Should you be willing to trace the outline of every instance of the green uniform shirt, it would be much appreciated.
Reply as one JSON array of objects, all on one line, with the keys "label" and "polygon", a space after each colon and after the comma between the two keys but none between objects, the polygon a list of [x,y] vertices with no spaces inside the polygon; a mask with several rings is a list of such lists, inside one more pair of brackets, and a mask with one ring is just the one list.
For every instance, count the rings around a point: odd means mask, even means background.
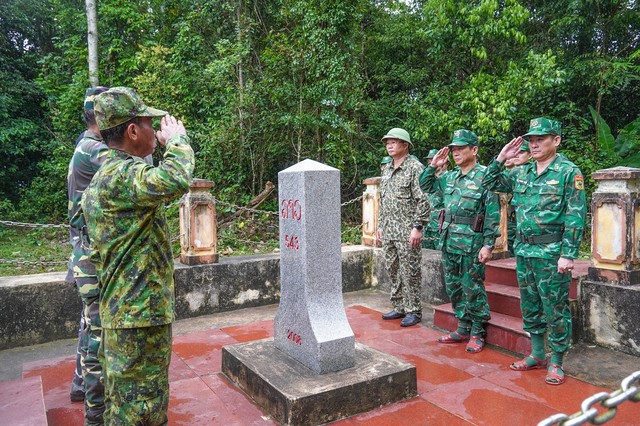
[{"label": "green uniform shirt", "polygon": [[[440,176],[436,177],[436,167],[430,166],[426,168],[420,177],[421,188],[429,193],[442,191],[443,202],[448,218],[443,222],[441,237],[441,250],[456,254],[470,254],[479,252],[483,245],[493,246],[499,233],[499,226],[500,216],[498,195],[482,187],[482,180],[486,167],[477,163],[467,174],[462,174],[461,168],[457,167],[450,171],[443,172]],[[467,221],[480,214],[484,214],[484,223],[479,233],[473,230],[472,224],[466,223],[456,223],[456,219],[450,219],[451,216],[456,216]]]},{"label": "green uniform shirt", "polygon": [[81,236],[82,229],[86,224],[81,216],[76,219],[72,219],[80,209],[80,205],[83,193],[107,156],[108,148],[100,136],[91,131],[87,130],[77,144],[69,164],[67,179],[68,203],[68,214],[70,222],[70,227],[69,231],[72,250],[69,260],[66,281],[72,283],[76,282],[81,296],[86,303],[90,299],[98,297],[99,293],[95,268],[89,259],[88,246],[82,243]]},{"label": "green uniform shirt", "polygon": [[148,327],[171,323],[174,318],[174,300],[173,259],[165,213],[165,203],[187,192],[194,166],[194,154],[186,136],[173,136],[167,142],[163,162],[154,167],[139,159],[119,150],[111,149],[107,158],[84,193],[82,204],[92,246],[92,259],[97,266],[100,285],[100,314],[103,327],[111,329]]},{"label": "green uniform shirt", "polygon": [[421,190],[419,184],[419,176],[425,167],[413,156],[407,155],[402,163],[398,168],[394,168],[393,162],[387,164],[383,167],[380,188],[381,192],[380,203],[379,226],[382,230],[384,240],[408,241],[413,225],[427,225],[430,209],[428,198]]},{"label": "green uniform shirt", "polygon": [[[513,193],[511,203],[516,212],[517,232],[515,244],[515,253],[519,256],[548,259],[560,257],[576,260],[585,225],[586,205],[583,177],[578,167],[559,153],[541,175],[537,174],[536,163],[530,163],[505,171],[504,165],[495,160],[488,166],[483,185],[492,190]],[[558,234],[562,235],[561,241],[542,244],[532,244],[519,241],[518,235],[522,234],[528,236]]]}]

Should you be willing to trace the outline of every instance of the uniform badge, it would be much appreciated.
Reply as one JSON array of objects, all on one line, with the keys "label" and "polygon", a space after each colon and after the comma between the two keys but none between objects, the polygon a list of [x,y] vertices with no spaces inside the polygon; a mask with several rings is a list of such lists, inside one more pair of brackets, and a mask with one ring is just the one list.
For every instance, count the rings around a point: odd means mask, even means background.
[{"label": "uniform badge", "polygon": [[557,180],[552,180],[545,182],[549,185],[555,185],[559,184],[559,181]]},{"label": "uniform badge", "polygon": [[584,190],[584,180],[582,175],[576,175],[574,178],[574,185],[575,189],[580,190]]},{"label": "uniform badge", "polygon": [[467,188],[467,189],[474,190],[478,190],[479,188],[478,186],[471,184],[472,185],[468,185]]}]

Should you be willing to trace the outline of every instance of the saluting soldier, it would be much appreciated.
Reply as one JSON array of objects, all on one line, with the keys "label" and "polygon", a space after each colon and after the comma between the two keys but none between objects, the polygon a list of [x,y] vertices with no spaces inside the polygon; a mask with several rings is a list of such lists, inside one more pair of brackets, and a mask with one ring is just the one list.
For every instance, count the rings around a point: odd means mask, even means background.
[{"label": "saluting soldier", "polygon": [[[507,238],[508,242],[507,247],[511,256],[515,255],[514,247],[516,231],[516,219],[515,208],[511,201],[513,194],[508,193],[501,194],[507,206]],[[531,156],[527,141],[524,140],[517,155],[513,158],[505,161],[505,165],[506,169],[513,169],[513,168],[527,163],[531,160]]]},{"label": "saluting soldier", "polygon": [[421,190],[419,184],[419,176],[425,167],[414,156],[409,154],[409,150],[412,145],[409,133],[402,128],[392,128],[382,139],[388,154],[393,159],[382,167],[379,225],[377,236],[382,242],[386,268],[392,283],[390,299],[394,309],[382,315],[382,319],[389,320],[402,319],[400,325],[406,327],[418,324],[422,317],[421,294],[421,244],[424,225],[427,223],[430,209],[427,197]]},{"label": "saluting soldier", "polygon": [[[423,190],[429,192],[442,191],[444,208],[440,213],[441,234],[440,241],[446,289],[458,322],[457,330],[438,339],[439,343],[460,343],[468,341],[466,351],[476,353],[481,352],[485,344],[486,324],[490,318],[489,306],[484,286],[485,270],[485,263],[491,259],[496,237],[499,235],[499,201],[496,194],[482,187],[482,179],[486,168],[477,162],[478,138],[474,132],[462,129],[454,132],[451,144],[438,152],[421,176],[420,180]],[[436,177],[436,169],[447,163],[450,150],[457,167]]]},{"label": "saluting soldier", "polygon": [[[96,122],[109,149],[107,157],[83,194],[82,207],[100,284],[100,316],[103,328],[101,354],[105,376],[105,401],[104,424],[166,425],[169,400],[169,374],[175,301],[174,296],[173,259],[164,205],[187,192],[194,166],[194,156],[183,123],[164,111],[147,107],[131,88],[115,87],[95,97]],[[142,159],[153,153],[158,142],[165,147],[163,160],[156,168]],[[153,130],[153,117],[162,117],[159,131]]]},{"label": "saluting soldier", "polygon": [[[511,364],[510,368],[519,372],[547,367],[546,384],[559,385],[565,382],[563,363],[564,354],[570,348],[572,327],[569,303],[569,290],[572,271],[584,230],[586,207],[583,176],[578,167],[557,151],[561,141],[561,126],[557,121],[546,118],[537,118],[530,121],[529,132],[523,136],[515,138],[505,145],[495,160],[489,165],[483,184],[490,190],[513,193],[512,203],[515,208],[517,225],[515,249],[524,328],[531,336],[532,352],[527,358]],[[509,171],[504,171],[504,163],[517,155],[525,139],[528,139],[529,149],[535,161]],[[549,346],[552,352],[550,362],[545,356],[544,331],[548,331]]]},{"label": "saluting soldier", "polygon": [[[439,231],[438,217],[440,212],[444,206],[442,194],[442,191],[433,191],[428,194],[429,203],[431,207],[431,211],[428,223],[425,227],[422,247],[435,250],[439,249],[440,232]],[[437,153],[439,149],[431,149],[428,154],[427,158],[427,162],[430,162]],[[436,176],[438,176],[447,169],[448,163],[446,163],[436,170]]]}]

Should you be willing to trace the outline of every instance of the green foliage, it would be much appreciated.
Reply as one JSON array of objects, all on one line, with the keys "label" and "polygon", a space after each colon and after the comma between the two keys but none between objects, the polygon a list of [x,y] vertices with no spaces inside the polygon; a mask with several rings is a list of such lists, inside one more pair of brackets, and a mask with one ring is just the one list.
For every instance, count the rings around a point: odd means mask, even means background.
[{"label": "green foliage", "polygon": [[[408,2],[393,0],[278,0],[260,3],[243,0],[105,0],[98,2],[99,68],[100,85],[133,85],[149,105],[169,110],[184,121],[196,152],[196,176],[216,181],[215,194],[219,199],[242,206],[265,188],[267,181],[277,181],[277,172],[307,157],[327,163],[342,171],[342,199],[353,199],[362,193],[361,179],[379,174],[379,161],[386,153],[379,139],[391,126],[409,129],[416,146],[414,154],[423,159],[430,148],[447,144],[454,129],[465,127],[477,132],[481,140],[480,160],[486,164],[509,139],[525,132],[530,118],[545,115],[562,121],[564,134],[561,150],[582,169],[589,194],[594,184],[589,177],[593,171],[618,164],[618,155],[636,165],[640,86],[640,7],[638,2],[577,0],[475,0],[427,0]],[[0,156],[11,159],[0,167],[0,216],[21,220],[64,221],[66,210],[65,174],[75,138],[84,127],[80,117],[82,97],[88,83],[85,3],[80,0],[6,0],[0,3],[0,119]],[[590,105],[606,118],[613,140],[594,136]],[[358,223],[358,213],[346,208],[342,218]],[[241,245],[228,245],[236,253]]]},{"label": "green foliage", "polygon": [[636,167],[640,167],[640,117],[630,123],[620,130],[617,139],[612,133],[610,128],[606,122],[594,108],[590,106],[589,107],[597,133],[597,139],[600,152],[606,156],[615,159],[615,165],[619,166]]}]

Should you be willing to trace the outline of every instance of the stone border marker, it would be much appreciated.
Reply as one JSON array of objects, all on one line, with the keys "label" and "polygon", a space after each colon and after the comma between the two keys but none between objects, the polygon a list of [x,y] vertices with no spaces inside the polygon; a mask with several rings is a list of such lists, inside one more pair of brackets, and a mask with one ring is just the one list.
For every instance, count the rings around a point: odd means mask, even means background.
[{"label": "stone border marker", "polygon": [[355,365],[355,337],[347,319],[343,304],[342,288],[340,190],[340,170],[308,159],[279,172],[280,243],[281,255],[280,267],[281,287],[281,300],[274,324],[274,345],[279,349],[317,373],[340,371]]}]

